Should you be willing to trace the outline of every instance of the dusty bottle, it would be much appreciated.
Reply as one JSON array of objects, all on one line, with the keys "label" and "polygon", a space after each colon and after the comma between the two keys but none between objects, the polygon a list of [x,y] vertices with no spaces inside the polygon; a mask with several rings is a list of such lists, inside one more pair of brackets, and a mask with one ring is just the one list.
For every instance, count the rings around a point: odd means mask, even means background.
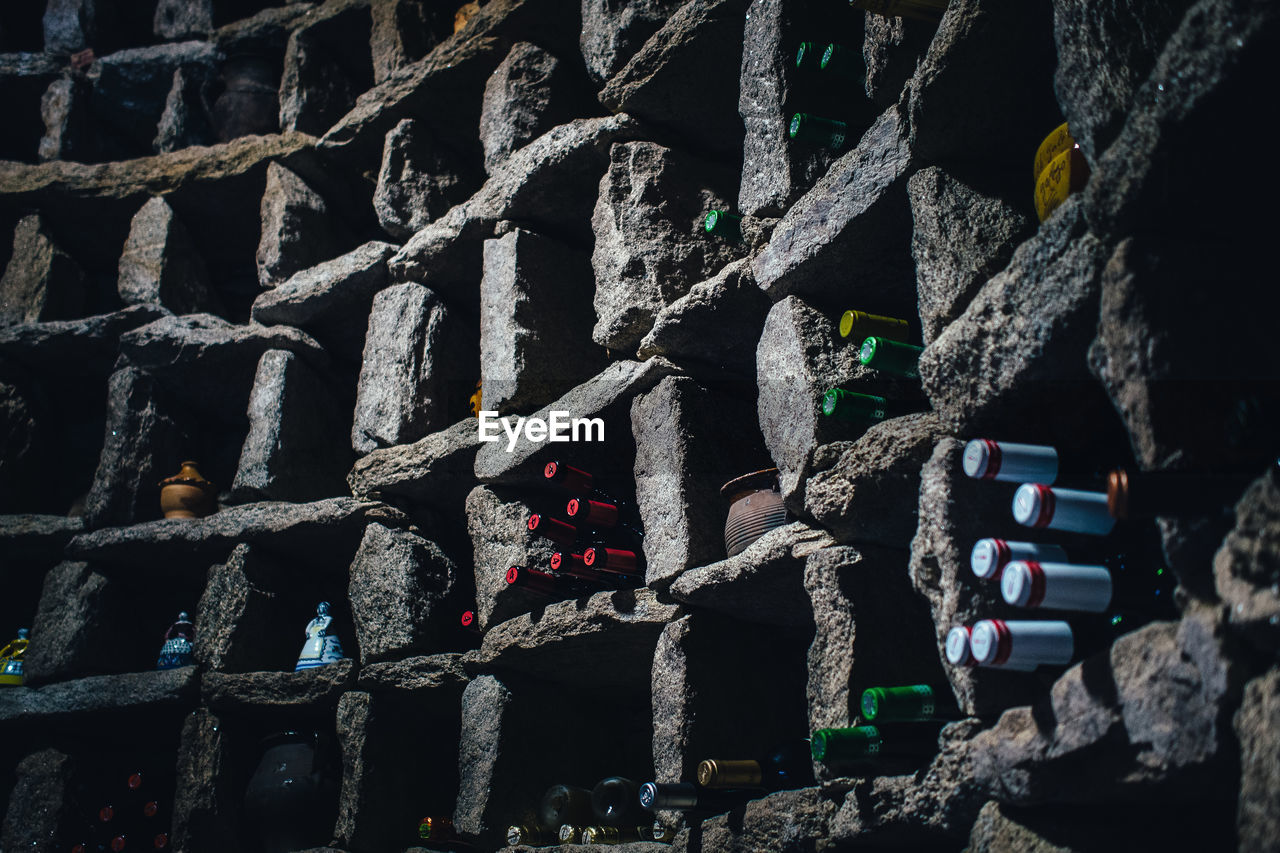
[{"label": "dusty bottle", "polygon": [[1210,516],[1223,513],[1236,503],[1255,477],[1236,474],[1174,471],[1141,472],[1118,468],[1109,473],[1107,479],[1107,509],[1115,519]]},{"label": "dusty bottle", "polygon": [[806,739],[780,746],[761,758],[752,760],[706,759],[699,764],[697,772],[698,784],[705,788],[721,789],[762,787],[771,790],[779,790],[806,786],[813,783],[812,766],[809,757],[809,744]]},{"label": "dusty bottle", "polygon": [[601,780],[591,791],[590,800],[592,811],[598,823],[616,827],[630,825],[634,826],[641,818],[638,795],[639,785],[626,777],[614,776]]}]

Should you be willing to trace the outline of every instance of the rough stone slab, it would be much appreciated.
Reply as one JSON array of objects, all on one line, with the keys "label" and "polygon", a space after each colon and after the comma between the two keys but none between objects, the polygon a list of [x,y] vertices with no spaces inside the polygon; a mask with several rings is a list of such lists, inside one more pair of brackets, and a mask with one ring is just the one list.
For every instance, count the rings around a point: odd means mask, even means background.
[{"label": "rough stone slab", "polygon": [[301,177],[280,163],[273,162],[267,167],[265,187],[260,205],[261,229],[256,259],[259,283],[265,288],[277,286],[296,273],[314,266],[325,260],[346,242],[344,233],[330,213],[325,199]]},{"label": "rough stone slab", "polygon": [[[5,137],[0,142],[0,160],[37,161],[44,128],[42,108],[43,96],[50,88],[63,83],[65,66],[54,57],[41,53],[16,52],[12,53],[0,53],[0,105],[7,117]],[[21,39],[22,23],[13,18],[40,14],[40,10],[33,7],[11,7],[5,22],[5,49],[13,50]],[[28,41],[26,46],[33,47],[37,46]]]},{"label": "rough stone slab", "polygon": [[891,419],[875,425],[841,454],[834,466],[816,472],[805,486],[805,511],[842,543],[868,543],[906,550],[916,532],[921,468],[929,459],[942,433],[937,416],[927,413]]},{"label": "rough stone slab", "polygon": [[589,304],[595,281],[587,255],[549,237],[515,227],[500,238],[484,241],[483,272],[480,288],[480,358],[483,393],[482,408],[504,414],[527,411],[552,401],[563,392],[591,378],[606,366],[605,351],[591,342],[591,328],[595,318]]},{"label": "rough stone slab", "polygon": [[102,636],[112,636],[106,609],[113,599],[114,589],[107,578],[91,570],[86,563],[62,562],[45,574],[38,606],[31,623],[31,634],[34,640],[24,657],[25,683],[34,687],[46,682],[81,676],[93,672],[111,671],[114,667],[111,653],[102,641]]},{"label": "rough stone slab", "polygon": [[398,238],[406,239],[472,195],[481,183],[483,175],[471,162],[453,149],[448,136],[442,136],[422,122],[406,117],[386,134],[373,202],[378,221],[387,232]]},{"label": "rough stone slab", "polygon": [[1021,808],[992,801],[981,807],[970,834],[968,848],[973,853],[996,853],[1007,850],[1017,850],[1029,853],[1083,853],[1090,851],[1113,853],[1144,847],[1166,849],[1228,849],[1236,846],[1231,809],[1218,802],[1202,801],[1193,810],[1170,803],[1126,803],[1090,806],[1085,810],[1074,804],[1047,804],[1039,807]]},{"label": "rough stone slab", "polygon": [[[995,726],[975,736],[971,746],[975,779],[1001,801],[1021,805],[1069,798],[1077,802],[1108,802],[1130,791],[1158,792],[1171,801],[1197,802],[1220,785],[1233,785],[1238,760],[1231,720],[1242,686],[1238,664],[1229,656],[1213,611],[1205,608],[1176,622],[1156,622],[1118,639],[1109,650],[1069,669],[1054,685],[1046,702],[1034,708],[1010,708]],[[1109,684],[1109,689],[1099,693],[1094,684]],[[1037,720],[1054,720],[1057,724],[1044,726]]]},{"label": "rough stone slab", "polygon": [[554,56],[535,44],[518,41],[486,81],[479,122],[479,134],[484,153],[485,171],[491,174],[515,151],[550,129],[592,111],[589,91],[585,81],[572,65]]},{"label": "rough stone slab", "polygon": [[1061,121],[1052,94],[1055,57],[1050,41],[1051,11],[1046,5],[986,0],[960,0],[950,4],[904,92],[903,100],[912,150],[921,161],[935,164],[968,159],[980,162],[990,178],[1000,178],[1009,186],[1031,186],[1027,166],[1040,142]]},{"label": "rough stone slab", "polygon": [[671,596],[688,604],[720,611],[752,623],[805,627],[812,624],[812,612],[804,588],[804,561],[811,553],[835,544],[827,533],[813,529],[799,521],[770,531],[735,556],[682,573],[669,588]]},{"label": "rough stone slab", "polygon": [[482,646],[474,656],[464,661],[471,672],[501,672],[509,670],[549,681],[573,685],[593,685],[603,690],[615,689],[633,691],[647,681],[652,661],[654,644],[663,628],[678,613],[676,605],[660,603],[652,590],[602,591],[585,599],[548,604],[538,615],[524,614],[487,628]]},{"label": "rough stone slab", "polygon": [[595,238],[592,260],[596,281],[594,304],[598,319],[591,338],[602,346],[626,352],[633,350],[651,328],[658,311],[741,254],[739,243],[708,238],[702,223],[707,209],[728,209],[733,187],[733,174],[714,162],[693,157],[652,142],[615,143],[610,152],[610,161],[591,220]]},{"label": "rough stone slab", "polygon": [[1026,213],[1001,198],[983,193],[938,167],[928,167],[912,176],[907,184],[913,219],[912,254],[915,261],[919,310],[924,343],[931,343],[946,326],[959,317],[977,292],[988,279],[1007,265],[1016,247],[1033,233],[1032,221]]},{"label": "rough stone slab", "polygon": [[40,563],[59,561],[66,543],[74,536],[85,529],[84,517],[73,517],[27,514],[23,515],[0,515],[0,547],[8,560]]},{"label": "rough stone slab", "polygon": [[364,356],[359,375],[350,443],[357,452],[366,453],[377,448],[409,443],[441,429],[465,413],[464,405],[471,392],[476,360],[476,336],[460,311],[449,308],[431,288],[407,282],[384,289],[373,298],[364,345]]},{"label": "rough stone slab", "polygon": [[[574,456],[586,470],[596,471],[618,467],[616,454],[612,465],[605,460],[612,442],[620,441],[623,446],[631,444],[628,417],[630,400],[651,388],[664,378],[679,371],[669,362],[659,357],[644,362],[616,361],[595,377],[569,391],[557,400],[529,416],[549,420],[551,411],[567,412],[569,418],[600,418],[605,421],[605,441],[588,444],[580,442],[574,448]],[[537,481],[546,462],[564,455],[559,443],[537,443],[529,441],[522,430],[514,448],[507,453],[507,440],[483,443],[476,456],[475,475],[481,483],[514,483]],[[625,431],[625,439],[610,438]]]},{"label": "rough stone slab", "polygon": [[[708,757],[749,754],[764,755],[779,745],[779,733],[805,731],[804,683],[804,650],[808,640],[806,633],[776,628],[765,630],[701,608],[671,621],[662,631],[653,654],[650,685],[654,779],[662,783],[695,779],[698,763]],[[666,826],[686,821],[683,816],[659,812]],[[744,706],[754,709],[750,714],[741,713]]]},{"label": "rough stone slab", "polygon": [[[271,666],[278,662],[272,652],[280,642],[283,632],[278,629],[274,595],[253,581],[269,571],[260,564],[271,561],[260,547],[241,544],[236,546],[225,563],[210,566],[203,594],[195,611],[196,643],[194,649],[195,660],[206,670],[229,672],[250,672]],[[291,640],[296,634],[289,632]]]},{"label": "rough stone slab", "polygon": [[166,519],[120,528],[108,528],[74,537],[67,551],[76,557],[115,566],[151,569],[222,561],[238,543],[256,544],[292,560],[331,559],[335,553],[354,553],[365,526],[374,521],[396,527],[408,527],[408,520],[401,512],[381,503],[343,497],[303,504],[273,503],[250,504],[223,510],[202,519]]},{"label": "rough stone slab", "polygon": [[682,0],[642,0],[625,4],[612,4],[604,0],[584,0],[579,43],[588,73],[600,84],[612,78],[663,24],[672,14],[682,7]]},{"label": "rough stone slab", "polygon": [[897,103],[907,81],[911,79],[919,61],[927,51],[937,28],[937,23],[909,18],[884,16],[868,12],[865,16],[865,25],[862,51],[866,66],[866,91],[871,100],[882,109]]},{"label": "rough stone slab", "polygon": [[[1069,388],[1081,395],[1081,413],[1062,413],[1074,423],[1084,414],[1095,414],[1095,409],[1084,406],[1088,382],[1085,353],[1097,325],[1101,270],[1106,258],[1105,247],[1085,229],[1080,207],[1070,199],[1034,236],[1016,250],[1008,267],[988,281],[974,297],[963,314],[926,348],[919,363],[922,384],[945,429],[964,436],[982,429],[996,429],[1022,415],[1033,418],[1051,400],[1061,400]],[[1065,432],[1069,428],[1064,423],[1056,425]]]},{"label": "rough stone slab", "polygon": [[459,579],[458,569],[438,545],[406,530],[389,528],[376,523],[368,525],[351,565],[348,592],[362,665],[436,650],[452,629],[456,613],[449,596]]},{"label": "rough stone slab", "polygon": [[290,33],[284,57],[279,100],[279,125],[282,130],[294,130],[321,135],[353,106],[357,96],[373,84],[370,42],[372,23],[368,1],[328,2],[318,8]]},{"label": "rough stone slab", "polygon": [[241,53],[261,53],[282,56],[287,44],[289,33],[303,22],[321,4],[296,0],[282,6],[265,8],[255,14],[219,27],[211,36],[211,41],[229,56]]},{"label": "rough stone slab", "polygon": [[393,280],[427,282],[449,301],[465,306],[478,303],[476,284],[481,266],[481,241],[494,235],[494,227],[503,219],[524,223],[544,233],[563,234],[585,243],[593,239],[588,224],[598,193],[598,178],[608,167],[610,146],[616,141],[633,138],[642,132],[639,122],[627,115],[590,119],[580,119],[555,127],[511,155],[474,196],[416,234],[389,263]]},{"label": "rough stone slab", "polygon": [[861,690],[872,685],[921,683],[941,686],[945,681],[934,640],[935,631],[927,602],[912,586],[903,552],[871,546],[841,546],[812,552],[804,562],[804,587],[808,594],[815,632],[808,651],[808,730],[856,726],[860,713]]},{"label": "rough stone slab", "polygon": [[183,439],[172,405],[145,371],[127,367],[113,373],[108,381],[106,421],[103,432],[103,440],[92,485],[85,501],[86,526],[92,527],[127,524],[157,518],[160,514],[157,483],[170,475],[174,461],[181,458]]},{"label": "rough stone slab", "polygon": [[[172,81],[157,128],[152,150],[158,153],[165,153],[196,145],[208,145],[218,140],[218,133],[204,107],[209,95],[215,84],[212,67],[200,66],[186,69],[180,68],[173,72]],[[260,130],[273,131],[277,129],[273,126]],[[222,129],[224,136],[229,132],[225,125]]]},{"label": "rough stone slab", "polygon": [[45,51],[56,54],[70,54],[83,48],[97,33],[95,26],[95,0],[54,0],[46,6],[45,14],[42,19]]},{"label": "rough stone slab", "polygon": [[45,128],[36,148],[38,162],[43,162],[54,160],[89,160],[97,158],[94,141],[88,132],[87,125],[91,122],[88,82],[67,74],[51,82],[40,97],[40,116]]},{"label": "rough stone slab", "polygon": [[285,350],[267,350],[259,361],[247,407],[249,429],[243,444],[228,501],[238,503],[270,500],[304,502],[343,494],[350,455],[347,446],[346,416],[333,396],[325,377],[313,370],[298,356]]},{"label": "rough stone slab", "polygon": [[[448,696],[456,695],[460,699],[462,691],[470,680],[464,664],[464,655],[457,653],[438,654],[405,658],[401,660],[372,663],[361,667],[358,683],[360,689],[375,693],[390,691],[423,697]],[[447,704],[447,700],[442,700],[442,704]]]},{"label": "rough stone slab", "polygon": [[763,251],[756,257],[752,267],[757,283],[775,302],[790,294],[808,295],[820,302],[855,303],[873,312],[901,317],[915,314],[915,287],[909,245],[910,221],[905,186],[914,162],[908,139],[908,126],[896,107],[891,107],[872,124],[855,149],[840,157],[817,183],[786,211]]},{"label": "rough stone slab", "polygon": [[191,36],[205,36],[213,32],[213,0],[159,0],[156,5],[153,23],[153,33],[163,39],[171,40]]},{"label": "rough stone slab", "polygon": [[[600,102],[613,112],[627,112],[675,132],[692,141],[696,147],[736,157],[741,149],[742,125],[735,104],[739,87],[738,71],[742,64],[744,15],[750,0],[713,0],[709,2],[687,2],[657,19],[662,25],[608,82],[598,95]],[[625,15],[641,4],[623,6]],[[590,35],[584,30],[584,42]]]},{"label": "rough stone slab", "polygon": [[142,206],[131,221],[129,234],[118,267],[117,291],[125,304],[157,304],[176,314],[200,313],[206,311],[216,312],[220,303],[210,285],[206,268],[185,227],[164,199],[156,196]]},{"label": "rough stone slab", "polygon": [[[176,848],[198,851],[217,849],[235,849],[237,842],[228,804],[236,802],[242,793],[231,777],[233,762],[229,753],[224,721],[200,706],[187,716],[184,722],[178,748],[176,776],[184,782],[175,788],[171,839]],[[202,842],[210,847],[197,846]]]},{"label": "rough stone slab", "polygon": [[425,0],[374,0],[370,5],[372,21],[370,46],[375,83],[382,83],[399,69],[420,59],[439,42],[446,12]]},{"label": "rough stone slab", "polygon": [[25,324],[0,329],[0,356],[20,362],[28,369],[46,375],[75,375],[96,374],[104,377],[109,374],[117,352],[120,335],[164,316],[168,312],[156,306],[138,305],[124,308],[118,311],[75,320]]},{"label": "rough stone slab", "polygon": [[745,473],[766,468],[768,456],[760,436],[754,431],[754,406],[731,389],[706,388],[687,377],[667,377],[651,391],[634,399],[631,409],[631,427],[636,446],[636,502],[645,530],[644,544],[647,584],[653,586],[672,579],[683,571],[721,559],[725,552],[723,529],[729,506],[718,492],[721,485]]},{"label": "rough stone slab", "polygon": [[697,827],[683,830],[677,835],[671,849],[680,853],[714,850],[771,850],[789,853],[813,849],[818,842],[829,835],[828,824],[836,814],[837,804],[819,788],[802,788],[777,792],[747,803],[744,810],[710,818]]},{"label": "rough stone slab", "polygon": [[755,343],[759,340],[770,305],[768,298],[755,286],[750,259],[744,258],[728,264],[710,278],[692,286],[687,293],[661,309],[654,319],[653,326],[640,343],[637,356],[643,360],[656,355],[665,356],[679,363],[692,362],[716,365],[750,376],[755,372]]},{"label": "rough stone slab", "polygon": [[745,131],[742,149],[742,176],[738,202],[739,211],[752,216],[775,217],[782,215],[825,174],[839,154],[825,147],[790,141],[789,123],[794,113],[803,111],[849,123],[846,146],[860,135],[874,118],[874,111],[854,85],[832,82],[794,67],[798,43],[809,39],[855,46],[862,40],[863,14],[845,4],[811,4],[782,0],[753,0],[745,16],[737,108]]},{"label": "rough stone slab", "polygon": [[1238,837],[1241,848],[1262,850],[1274,845],[1280,834],[1280,814],[1273,795],[1280,782],[1280,742],[1276,734],[1280,729],[1280,672],[1273,668],[1266,674],[1249,682],[1245,687],[1243,702],[1235,717],[1235,730],[1241,744],[1241,777],[1238,814]]},{"label": "rough stone slab", "polygon": [[[979,538],[992,537],[1026,542],[1029,531],[1014,521],[1009,510],[1016,485],[974,480],[965,475],[961,466],[965,442],[951,437],[941,439],[921,471],[918,512],[919,526],[911,543],[910,576],[914,587],[928,599],[933,619],[936,657],[944,662],[945,635],[954,625],[970,625],[984,618],[1024,618],[1027,613],[1004,603],[998,584],[975,577],[969,565],[972,546]],[[1014,704],[1030,704],[1043,688],[1033,675],[989,668],[956,667],[943,663],[944,670],[963,712],[985,716]]]},{"label": "rough stone slab", "polygon": [[93,716],[108,712],[136,712],[143,709],[194,705],[199,681],[195,665],[176,669],[89,677],[37,687],[8,688],[0,694],[0,723],[12,732],[32,726],[74,722],[92,725]]},{"label": "rough stone slab", "polygon": [[357,663],[349,658],[338,661],[299,672],[206,673],[201,684],[201,701],[216,713],[243,712],[267,708],[301,708],[336,705],[343,693],[354,684]]},{"label": "rough stone slab", "polygon": [[378,449],[360,458],[348,474],[348,484],[356,497],[375,498],[380,495],[407,497],[439,509],[455,508],[475,485],[474,465],[475,455],[480,446],[476,419],[470,418],[410,444]]},{"label": "rough stone slab", "polygon": [[33,214],[21,218],[14,231],[12,252],[0,283],[0,326],[4,326],[70,319],[83,314],[86,304],[86,294],[83,271],[75,260],[52,241],[41,215]]},{"label": "rough stone slab", "polygon": [[14,781],[0,836],[0,843],[8,849],[37,849],[49,840],[56,837],[60,826],[70,819],[71,808],[66,794],[71,789],[74,765],[68,754],[50,748],[32,752],[24,757],[12,770]]},{"label": "rough stone slab", "polygon": [[1268,652],[1280,648],[1280,597],[1275,593],[1280,580],[1280,540],[1276,537],[1280,524],[1280,484],[1275,476],[1263,476],[1250,487],[1237,505],[1235,526],[1223,542],[1212,562],[1217,594],[1228,609],[1229,624],[1253,645]]},{"label": "rough stone slab", "polygon": [[527,518],[535,509],[526,500],[503,489],[492,489],[486,486],[476,486],[468,495],[465,503],[467,528],[472,540],[477,623],[482,630],[517,615],[546,605],[550,599],[505,582],[505,573],[510,566],[549,566],[550,555],[558,549],[551,541],[527,531]]}]

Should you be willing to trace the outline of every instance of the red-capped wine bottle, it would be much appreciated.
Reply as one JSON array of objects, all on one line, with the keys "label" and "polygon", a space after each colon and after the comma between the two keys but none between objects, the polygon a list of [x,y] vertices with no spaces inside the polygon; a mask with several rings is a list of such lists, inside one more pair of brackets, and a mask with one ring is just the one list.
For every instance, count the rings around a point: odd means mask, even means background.
[{"label": "red-capped wine bottle", "polygon": [[962,459],[962,469],[970,478],[1020,483],[1036,483],[1044,485],[1085,484],[1099,482],[1105,477],[1106,469],[1099,466],[1096,461],[1082,458],[1074,452],[1046,445],[1000,441],[981,438],[971,440],[966,444]]},{"label": "red-capped wine bottle", "polygon": [[552,461],[545,465],[543,471],[545,481],[556,485],[570,492],[583,495],[591,493],[595,488],[595,478],[588,472],[559,461]]},{"label": "red-capped wine bottle", "polygon": [[1114,610],[1141,611],[1150,614],[1174,614],[1173,590],[1176,584],[1171,572],[1160,565],[1140,567],[1132,563],[1113,568],[1097,565],[1028,561],[1011,561],[1005,569],[1000,582],[1002,595],[1006,602],[1017,607],[1051,609],[1103,613]]},{"label": "red-capped wine bottle", "polygon": [[642,575],[644,570],[644,561],[641,554],[632,550],[612,547],[605,545],[594,545],[583,552],[583,562],[586,567],[599,571],[623,575]]},{"label": "red-capped wine bottle", "polygon": [[1012,504],[1013,518],[1021,525],[1041,529],[1050,529],[1096,535],[1107,535],[1114,529],[1116,521],[1107,509],[1107,493],[1053,487],[1032,483],[1025,483],[1016,490]]},{"label": "red-capped wine bottle", "polygon": [[701,788],[689,782],[671,783],[645,782],[639,788],[639,802],[642,808],[653,811],[662,810],[675,810],[713,815],[727,812],[748,801],[763,796],[763,789],[713,789]]},{"label": "red-capped wine bottle", "polygon": [[1070,622],[1055,620],[982,620],[972,627],[970,641],[972,655],[978,666],[1012,669],[1029,670],[1042,666],[1064,667],[1107,647],[1118,637],[1145,624],[1145,616],[1117,611],[1101,619],[1081,619]]},{"label": "red-capped wine bottle", "polygon": [[599,530],[607,530],[617,527],[621,521],[624,508],[620,503],[610,502],[579,497],[568,500],[565,513],[574,525]]},{"label": "red-capped wine bottle", "polygon": [[527,529],[531,532],[549,539],[563,548],[571,548],[578,542],[579,532],[575,526],[541,513],[531,513],[527,520]]},{"label": "red-capped wine bottle", "polygon": [[551,555],[549,563],[553,573],[562,574],[583,580],[613,586],[623,585],[628,586],[635,585],[639,580],[636,576],[603,572],[587,566],[582,555],[563,552],[556,552]]},{"label": "red-capped wine bottle", "polygon": [[598,590],[598,585],[587,589],[587,584],[576,579],[552,574],[521,566],[510,566],[505,575],[507,583],[546,597],[571,597],[589,594]]},{"label": "red-capped wine bottle", "polygon": [[1059,545],[1015,541],[996,538],[984,538],[978,540],[972,548],[970,558],[970,567],[975,576],[983,579],[998,580],[1005,566],[1015,560],[1035,560],[1045,562],[1075,562],[1071,553]]},{"label": "red-capped wine bottle", "polygon": [[638,792],[639,788],[637,783],[625,777],[614,776],[601,780],[592,790],[590,800],[593,814],[599,823],[610,826],[635,826],[642,818],[639,806]]},{"label": "red-capped wine bottle", "polygon": [[1119,468],[1109,473],[1107,480],[1107,505],[1110,513],[1115,519],[1212,516],[1224,513],[1235,504],[1255,477],[1236,474],[1175,471],[1140,472]]},{"label": "red-capped wine bottle", "polygon": [[778,790],[802,787],[813,784],[812,766],[809,755],[809,742],[805,739],[778,747],[761,759],[743,760],[708,759],[699,764],[697,772],[698,783],[703,787],[720,789],[761,787],[771,790]]}]

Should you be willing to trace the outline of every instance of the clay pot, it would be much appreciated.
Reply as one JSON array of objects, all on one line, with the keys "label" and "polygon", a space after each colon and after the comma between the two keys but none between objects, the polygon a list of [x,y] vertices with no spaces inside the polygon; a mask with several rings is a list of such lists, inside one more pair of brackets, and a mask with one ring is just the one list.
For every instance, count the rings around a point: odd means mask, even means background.
[{"label": "clay pot", "polygon": [[329,839],[333,826],[338,783],[325,754],[319,735],[312,732],[285,731],[263,740],[263,753],[245,792],[244,813],[252,834],[260,842],[263,853],[285,853],[322,845]]},{"label": "clay pot", "polygon": [[788,523],[788,515],[781,499],[777,468],[772,468],[751,473],[737,478],[722,486],[721,495],[730,501],[730,507],[724,531],[727,556],[735,556],[768,531]]},{"label": "clay pot", "polygon": [[279,131],[279,111],[278,96],[279,76],[272,61],[266,57],[254,55],[240,55],[229,58],[221,71],[225,89],[214,102],[212,110],[213,125],[220,141],[225,142],[243,136],[255,134],[273,134]]},{"label": "clay pot", "polygon": [[160,504],[165,518],[197,518],[206,516],[214,512],[216,507],[216,486],[201,476],[195,461],[184,461],[178,474],[160,481]]}]

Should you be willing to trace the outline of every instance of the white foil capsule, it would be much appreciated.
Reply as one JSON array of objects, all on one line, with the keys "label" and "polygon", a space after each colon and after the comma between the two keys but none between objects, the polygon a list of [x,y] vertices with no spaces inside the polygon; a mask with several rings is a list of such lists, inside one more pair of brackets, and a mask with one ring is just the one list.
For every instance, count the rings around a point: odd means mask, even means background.
[{"label": "white foil capsule", "polygon": [[952,665],[961,666],[971,666],[976,665],[970,652],[970,629],[965,626],[955,626],[948,632],[945,643],[945,654],[947,659]]},{"label": "white foil capsule", "polygon": [[1057,479],[1059,472],[1059,459],[1057,451],[1050,446],[995,441],[988,439],[975,439],[967,442],[962,459],[962,466],[966,474],[971,478],[1012,482],[1031,482],[1051,484]]},{"label": "white foil capsule", "polygon": [[1012,561],[1005,568],[1001,580],[1001,592],[1006,602],[1017,607],[1056,609],[1099,613],[1104,612],[1112,602],[1112,584],[1110,572],[1104,567],[1061,563],[1042,563],[1034,561]]},{"label": "white foil capsule", "polygon": [[1062,621],[981,620],[972,627],[970,639],[970,650],[978,666],[1031,671],[1040,665],[1066,665],[1071,661],[1074,651],[1074,640],[1070,624]]},{"label": "white foil capsule", "polygon": [[1068,558],[1066,551],[1058,545],[1032,543],[991,538],[985,538],[977,541],[973,547],[970,558],[970,568],[977,577],[985,579],[998,579],[1004,567],[1014,560],[1033,560],[1043,562],[1066,562]]},{"label": "white foil capsule", "polygon": [[1013,517],[1020,524],[1034,528],[1059,530],[1097,535],[1107,535],[1113,529],[1116,521],[1107,510],[1107,493],[1048,487],[1040,484],[1025,483],[1016,490],[1012,504]]}]

